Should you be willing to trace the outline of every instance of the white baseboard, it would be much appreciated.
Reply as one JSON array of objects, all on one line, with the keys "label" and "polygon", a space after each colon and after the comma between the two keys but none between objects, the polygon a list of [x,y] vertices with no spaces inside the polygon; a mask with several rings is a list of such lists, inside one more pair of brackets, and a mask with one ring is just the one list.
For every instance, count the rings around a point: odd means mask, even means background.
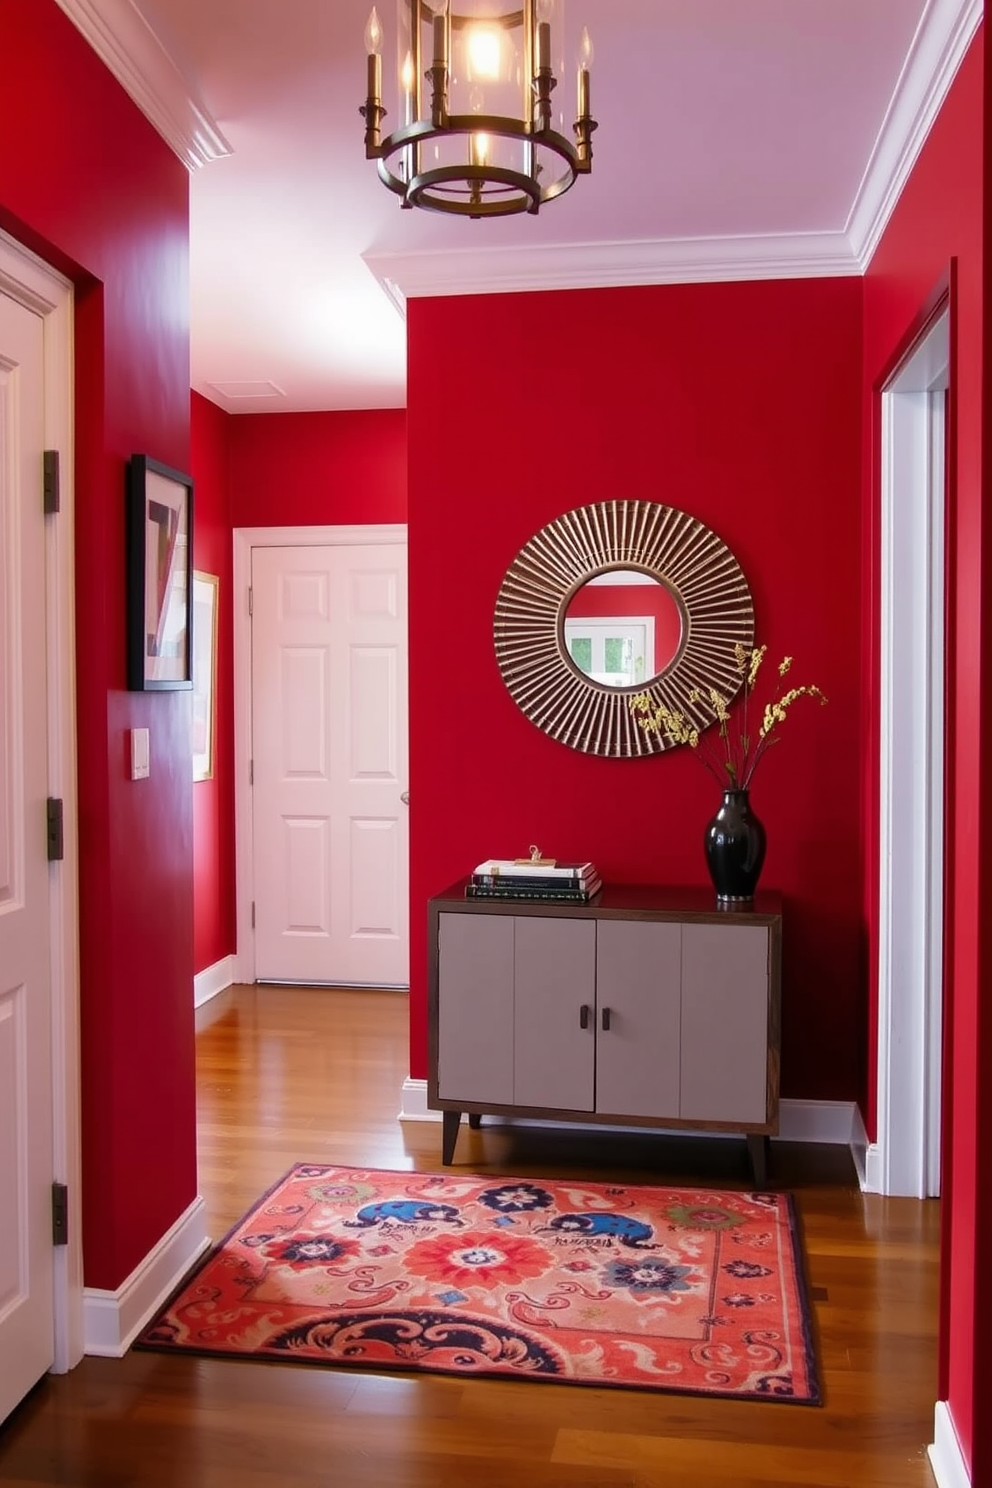
[{"label": "white baseboard", "polygon": [[199,1007],[237,981],[237,960],[234,955],[230,955],[197,973],[194,978],[194,1006]]},{"label": "white baseboard", "polygon": [[[781,1100],[780,1105],[780,1127],[777,1139],[845,1145],[854,1149],[857,1142],[865,1143],[864,1128],[857,1105],[852,1102]],[[427,1108],[427,1080],[406,1077],[402,1087],[399,1121],[441,1121],[441,1112]],[[572,1122],[564,1123],[532,1118],[501,1117],[506,1124],[550,1126],[574,1126]],[[603,1131],[643,1132],[652,1128],[612,1126],[598,1126]],[[707,1133],[716,1136],[725,1135],[721,1133]],[[597,1126],[593,1119],[588,1125]]]},{"label": "white baseboard", "polygon": [[884,1193],[882,1149],[876,1141],[867,1145],[865,1155],[864,1172],[860,1175],[862,1191],[869,1193]]},{"label": "white baseboard", "polygon": [[971,1477],[963,1456],[947,1403],[939,1400],[935,1408],[935,1439],[928,1449],[929,1460],[938,1488],[971,1488]]},{"label": "white baseboard", "polygon": [[427,1108],[427,1081],[407,1076],[401,1089],[401,1107],[397,1118],[402,1121],[433,1121],[440,1122],[442,1112]]},{"label": "white baseboard", "polygon": [[199,1196],[116,1291],[84,1288],[84,1353],[108,1357],[123,1357],[140,1330],[154,1315],[193,1264],[211,1244],[205,1230],[205,1203]]}]

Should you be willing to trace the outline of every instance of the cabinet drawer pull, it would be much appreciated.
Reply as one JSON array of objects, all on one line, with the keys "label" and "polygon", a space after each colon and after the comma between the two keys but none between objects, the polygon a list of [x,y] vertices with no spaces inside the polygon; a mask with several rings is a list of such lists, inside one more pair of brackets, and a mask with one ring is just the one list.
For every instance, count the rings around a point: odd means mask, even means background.
[{"label": "cabinet drawer pull", "polygon": [[602,1027],[603,1031],[610,1031],[611,1014],[611,1010],[607,1007],[602,1008]]},{"label": "cabinet drawer pull", "polygon": [[580,1010],[580,1029],[587,1029],[590,1024],[590,1007],[587,1005],[581,1005]]}]

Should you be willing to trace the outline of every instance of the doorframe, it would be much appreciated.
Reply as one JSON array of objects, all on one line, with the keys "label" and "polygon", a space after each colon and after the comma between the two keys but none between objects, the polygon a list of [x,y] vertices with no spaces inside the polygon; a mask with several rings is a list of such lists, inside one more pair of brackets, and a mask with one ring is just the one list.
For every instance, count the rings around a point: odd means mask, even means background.
[{"label": "doorframe", "polygon": [[235,814],[236,932],[236,980],[243,983],[255,982],[255,938],[251,920],[251,911],[254,876],[252,799],[249,749],[252,719],[250,586],[253,548],[343,546],[408,543],[407,524],[350,525],[234,528],[233,591]]},{"label": "doorframe", "polygon": [[[881,520],[879,802],[877,1132],[866,1154],[866,1189],[885,1194],[925,1198],[940,1192],[940,1093],[943,997],[946,692],[945,521],[947,506],[947,406],[950,378],[950,307],[946,297],[881,389]],[[910,740],[925,740],[924,749],[909,748]]]},{"label": "doorframe", "polygon": [[53,1179],[68,1186],[68,1244],[53,1248],[54,1372],[63,1374],[80,1361],[84,1351],[84,1305],[81,1215],[81,1171],[77,760],[76,749],[74,532],[73,349],[73,288],[71,282],[10,236],[0,230],[0,290],[41,317],[43,324],[45,446],[60,452],[60,513],[46,520],[46,575],[48,792],[63,802],[64,860],[50,865],[49,890],[53,1167]]}]

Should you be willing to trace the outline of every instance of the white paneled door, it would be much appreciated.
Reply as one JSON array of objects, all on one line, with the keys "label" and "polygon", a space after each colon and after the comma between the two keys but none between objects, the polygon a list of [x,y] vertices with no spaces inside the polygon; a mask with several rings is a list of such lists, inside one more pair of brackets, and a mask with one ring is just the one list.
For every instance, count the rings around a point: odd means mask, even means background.
[{"label": "white paneled door", "polygon": [[397,544],[252,548],[252,791],[255,975],[260,980],[357,985],[404,986],[409,981],[408,914],[406,546]]},{"label": "white paneled door", "polygon": [[0,1420],[53,1364],[54,1346],[51,1194],[53,1171],[49,890],[46,845],[47,754],[46,555],[42,492],[44,421],[43,321],[30,310],[0,293],[0,1194]]}]

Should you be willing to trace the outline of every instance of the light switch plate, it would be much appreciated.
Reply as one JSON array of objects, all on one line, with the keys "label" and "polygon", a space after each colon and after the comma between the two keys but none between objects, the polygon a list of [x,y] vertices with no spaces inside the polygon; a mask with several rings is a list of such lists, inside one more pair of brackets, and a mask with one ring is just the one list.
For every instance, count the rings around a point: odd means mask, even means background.
[{"label": "light switch plate", "polygon": [[149,778],[150,768],[150,755],[149,732],[148,728],[137,728],[131,730],[131,779],[136,780]]}]

